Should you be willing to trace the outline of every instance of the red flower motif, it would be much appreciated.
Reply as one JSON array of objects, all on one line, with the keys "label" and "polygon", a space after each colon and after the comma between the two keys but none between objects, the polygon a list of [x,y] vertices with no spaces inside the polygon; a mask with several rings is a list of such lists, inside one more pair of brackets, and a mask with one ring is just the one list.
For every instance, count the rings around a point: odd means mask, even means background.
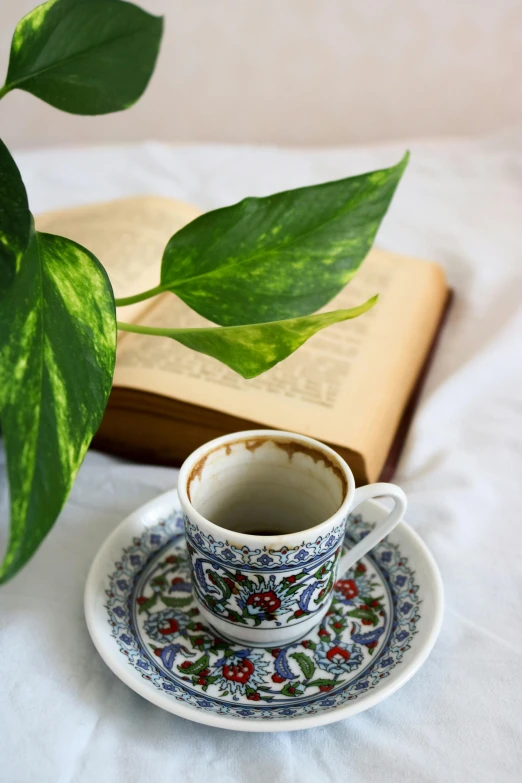
[{"label": "red flower motif", "polygon": [[239,663],[231,665],[224,664],[222,672],[225,679],[233,681],[242,684],[246,684],[254,671],[254,664],[247,658],[243,658]]},{"label": "red flower motif", "polygon": [[171,584],[174,585],[178,584],[183,583],[184,579],[180,577],[176,577],[172,579]]},{"label": "red flower motif", "polygon": [[140,605],[144,604],[148,599],[144,596],[141,596],[137,598],[137,603]]},{"label": "red flower motif", "polygon": [[374,641],[369,643],[365,646],[369,649],[375,648],[377,646],[378,642],[379,641]]},{"label": "red flower motif", "polygon": [[291,576],[286,578],[286,581],[289,583],[294,583],[296,580],[296,576],[294,575]]},{"label": "red flower motif", "polygon": [[365,573],[367,569],[364,563],[358,563],[355,570],[355,574],[358,575]]},{"label": "red flower motif", "polygon": [[267,591],[250,595],[247,601],[248,605],[261,609],[265,613],[272,613],[280,607],[281,603],[280,599],[277,596],[274,591]]},{"label": "red flower motif", "polygon": [[173,555],[171,555],[166,558],[166,562],[170,564],[175,564],[177,561],[177,557]]},{"label": "red flower motif", "polygon": [[308,648],[309,644],[310,644],[310,640],[303,640],[301,643],[302,646],[306,648]]},{"label": "red flower motif", "polygon": [[259,701],[260,699],[260,695],[258,692],[254,692],[247,695],[247,699],[250,700],[255,701]]},{"label": "red flower motif", "polygon": [[154,650],[154,654],[159,657],[162,654],[163,648],[157,648]]},{"label": "red flower motif", "polygon": [[181,668],[183,669],[187,669],[188,668],[192,665],[190,661],[186,660],[181,664]]},{"label": "red flower motif", "polygon": [[277,657],[281,651],[280,648],[275,648],[271,650],[271,654],[273,657]]},{"label": "red flower motif", "polygon": [[178,622],[173,618],[163,620],[159,625],[158,628],[159,633],[163,635],[168,635],[177,632],[179,628]]},{"label": "red flower motif", "polygon": [[335,585],[335,589],[342,593],[342,594],[346,600],[351,600],[358,596],[358,589],[356,584],[353,579],[344,579],[342,580],[338,580]]},{"label": "red flower motif", "polygon": [[285,678],[276,673],[274,674],[273,674],[271,678],[274,682],[279,683],[281,683],[285,681]]},{"label": "red flower motif", "polygon": [[320,637],[329,636],[328,632],[323,628],[321,628],[318,633],[318,634]]},{"label": "red flower motif", "polygon": [[326,657],[327,657],[329,661],[333,661],[336,657],[340,656],[345,663],[351,657],[348,651],[338,646],[334,646],[326,653]]},{"label": "red flower motif", "polygon": [[321,685],[320,687],[319,685],[319,690],[323,692],[328,692],[332,690],[333,686],[334,685]]},{"label": "red flower motif", "polygon": [[239,572],[236,572],[235,577],[237,581],[244,581],[246,578],[247,577]]},{"label": "red flower motif", "polygon": [[362,624],[365,625],[373,625],[373,624],[372,620],[368,619],[362,619]]},{"label": "red flower motif", "polygon": [[225,582],[232,591],[235,587],[235,583],[228,577],[224,577],[224,580]]},{"label": "red flower motif", "polygon": [[294,618],[298,618],[304,615],[304,611],[301,609],[297,609],[294,614]]}]

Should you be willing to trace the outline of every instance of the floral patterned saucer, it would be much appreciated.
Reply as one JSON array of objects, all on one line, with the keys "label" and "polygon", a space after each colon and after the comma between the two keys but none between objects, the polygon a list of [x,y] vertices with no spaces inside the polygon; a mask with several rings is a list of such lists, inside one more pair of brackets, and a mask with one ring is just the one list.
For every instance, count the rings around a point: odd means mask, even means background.
[{"label": "floral patterned saucer", "polygon": [[[343,719],[375,705],[403,685],[422,665],[436,641],[443,615],[443,589],[437,566],[422,540],[403,522],[365,558],[335,583],[332,604],[322,623],[304,639],[280,649],[249,648],[221,638],[202,622],[193,598],[182,516],[176,492],[171,490],[127,517],[106,541],[92,564],[85,589],[85,613],[90,634],[102,658],[118,677],[138,693],[163,709],[194,721],[230,729],[249,731],[276,731],[309,728]],[[362,538],[387,511],[375,501],[366,501],[349,520],[345,542],[348,547]],[[236,586],[232,571],[229,580],[232,591]],[[269,600],[263,587],[262,600]]]}]

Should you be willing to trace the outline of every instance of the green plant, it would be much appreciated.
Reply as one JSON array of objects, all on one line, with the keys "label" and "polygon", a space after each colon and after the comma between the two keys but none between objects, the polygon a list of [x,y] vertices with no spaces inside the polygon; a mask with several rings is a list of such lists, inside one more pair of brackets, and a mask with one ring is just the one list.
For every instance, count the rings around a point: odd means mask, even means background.
[{"label": "green plant", "polygon": [[[67,239],[35,231],[21,174],[5,145],[0,141],[0,419],[6,451],[11,513],[10,541],[0,572],[0,582],[11,578],[34,553],[61,510],[92,437],[100,423],[110,392],[115,359],[117,328],[170,337],[192,349],[213,356],[247,378],[255,377],[289,355],[314,333],[331,324],[356,317],[373,307],[376,296],[357,308],[314,314],[351,280],[368,251],[406,165],[407,155],[395,167],[333,182],[244,201],[203,215],[173,235],[164,251],[158,287],[116,302],[106,271],[90,251]],[[162,33],[163,21],[122,0],[49,0],[22,19],[14,32],[6,81],[0,92],[0,99],[14,89],[24,89],[60,110],[79,114],[100,114],[126,109],[142,95],[154,68]],[[116,307],[150,297],[168,290],[218,326],[198,329],[157,329],[116,322]]]}]

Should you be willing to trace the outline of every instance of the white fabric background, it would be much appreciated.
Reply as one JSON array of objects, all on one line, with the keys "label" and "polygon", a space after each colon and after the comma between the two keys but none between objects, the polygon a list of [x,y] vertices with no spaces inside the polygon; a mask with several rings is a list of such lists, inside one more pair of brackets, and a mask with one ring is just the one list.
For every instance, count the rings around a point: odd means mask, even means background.
[{"label": "white fabric background", "polygon": [[[522,752],[521,646],[522,552],[521,498],[522,338],[522,131],[480,140],[412,144],[412,161],[378,239],[382,247],[439,260],[446,268],[457,297],[396,479],[410,496],[409,522],[427,542],[440,565],[446,590],[447,609],[440,639],[424,667],[402,690],[377,707],[350,720],[305,732],[257,735],[226,732],[187,722],[157,709],[126,688],[104,665],[90,641],[83,618],[82,591],[89,564],[102,541],[129,511],[175,484],[176,471],[129,464],[90,452],[60,520],[34,559],[18,577],[1,589],[0,774],[5,783],[174,781],[258,782],[394,781],[512,781],[520,779]],[[405,146],[305,151],[264,148],[197,146],[173,147],[152,143],[139,146],[25,152],[17,156],[35,211],[130,194],[161,193],[185,199],[207,208],[227,204],[242,197],[354,173],[397,161]],[[4,456],[0,456],[0,508],[4,537],[8,522]]]}]

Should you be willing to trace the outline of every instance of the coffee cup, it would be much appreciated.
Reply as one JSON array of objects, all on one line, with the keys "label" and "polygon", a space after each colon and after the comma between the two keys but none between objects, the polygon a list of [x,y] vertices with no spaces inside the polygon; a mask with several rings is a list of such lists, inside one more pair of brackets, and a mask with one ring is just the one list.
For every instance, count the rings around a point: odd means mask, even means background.
[{"label": "coffee cup", "polygon": [[[219,635],[238,643],[256,647],[279,647],[302,638],[320,622],[330,607],[334,582],[390,532],[401,519],[406,509],[406,498],[401,488],[389,483],[376,483],[356,488],[352,472],[347,464],[333,449],[307,436],[276,430],[252,430],[223,436],[200,447],[187,458],[179,473],[178,492],[184,516],[185,530],[192,571],[193,590],[202,617]],[[379,496],[388,496],[394,500],[394,508],[364,539],[346,551],[343,545],[348,516],[362,502]]]}]

